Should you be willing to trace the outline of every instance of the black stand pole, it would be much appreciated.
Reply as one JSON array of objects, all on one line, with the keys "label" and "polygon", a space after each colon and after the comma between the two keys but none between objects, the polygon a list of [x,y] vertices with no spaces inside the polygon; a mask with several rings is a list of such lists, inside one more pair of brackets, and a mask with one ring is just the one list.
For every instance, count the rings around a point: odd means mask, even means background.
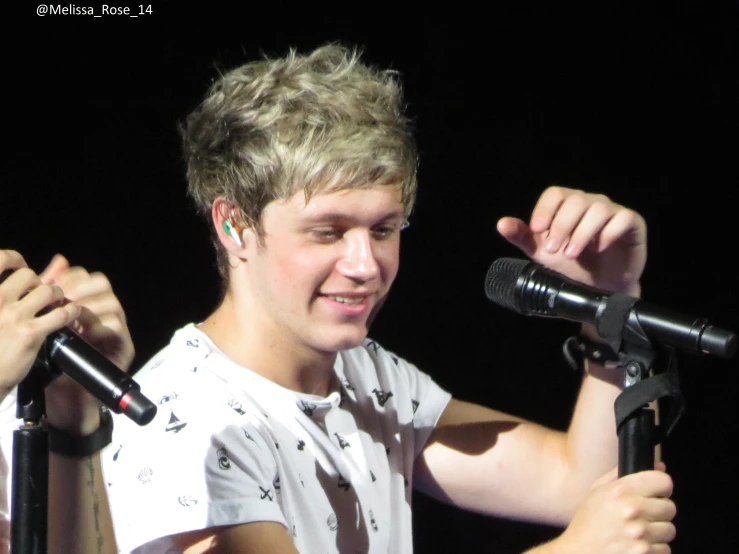
[{"label": "black stand pole", "polygon": [[[646,406],[638,406],[618,425],[619,455],[618,472],[620,476],[654,468],[655,458],[654,454],[655,440],[655,412]],[[649,369],[644,367],[640,362],[632,360],[624,367],[624,384],[627,389],[640,383],[644,383],[648,376]]]},{"label": "black stand pole", "polygon": [[[624,389],[615,402],[615,413],[619,444],[619,476],[652,469],[655,461],[654,450],[671,432],[684,411],[684,399],[680,389],[675,350],[665,346],[658,356],[651,348],[636,355],[627,355],[624,367]],[[648,405],[653,402],[660,402],[660,426],[655,425],[655,411]],[[628,342],[624,349],[629,350]],[[649,371],[652,367],[651,377]]]},{"label": "black stand pole", "polygon": [[156,414],[156,406],[141,393],[138,385],[100,353],[93,349],[69,348],[67,343],[76,344],[84,343],[82,339],[73,334],[59,332],[55,341],[46,341],[28,375],[18,386],[17,417],[23,421],[20,429],[14,432],[12,475],[11,526],[11,554],[47,554],[49,441],[48,430],[44,427],[45,407],[44,391],[47,385],[63,372],[70,376],[94,396],[116,413],[123,413],[140,425],[148,424]]},{"label": "black stand pole", "polygon": [[49,381],[48,371],[37,362],[27,376],[18,386],[17,417],[23,420],[22,427],[14,432],[12,469],[11,530],[11,554],[45,554],[47,550],[48,510],[48,473],[49,459],[48,432],[42,424],[42,419],[45,414],[45,405],[44,390]]}]

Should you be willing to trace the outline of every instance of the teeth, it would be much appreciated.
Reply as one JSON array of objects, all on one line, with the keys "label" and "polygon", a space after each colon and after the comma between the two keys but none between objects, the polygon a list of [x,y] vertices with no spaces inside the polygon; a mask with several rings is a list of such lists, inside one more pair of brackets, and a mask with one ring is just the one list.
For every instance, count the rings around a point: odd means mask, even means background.
[{"label": "teeth", "polygon": [[354,297],[332,296],[328,297],[338,302],[350,305],[357,305],[363,301],[364,297]]}]

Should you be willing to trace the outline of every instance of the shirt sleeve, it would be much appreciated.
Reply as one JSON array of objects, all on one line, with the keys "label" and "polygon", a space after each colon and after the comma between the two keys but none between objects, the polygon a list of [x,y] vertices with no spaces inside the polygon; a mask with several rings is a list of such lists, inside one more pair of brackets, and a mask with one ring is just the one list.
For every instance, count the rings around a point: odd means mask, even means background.
[{"label": "shirt sleeve", "polygon": [[397,400],[400,420],[407,421],[406,417],[412,420],[414,436],[414,458],[420,454],[425,446],[430,435],[450,400],[452,395],[441,387],[426,373],[422,371],[412,363],[379,346],[374,341],[370,341],[368,351],[377,366],[382,374],[388,375],[393,382],[388,384],[386,388],[395,388],[396,392],[404,391]]},{"label": "shirt sleeve", "polygon": [[287,526],[284,516],[277,502],[276,490],[279,486],[279,478],[275,455],[271,450],[273,442],[265,439],[258,425],[232,425],[212,436],[205,463],[205,472],[209,503],[208,526],[216,526],[258,521],[275,521]]},{"label": "shirt sleeve", "polygon": [[218,526],[260,521],[274,521],[286,523],[275,497],[273,483],[276,473],[276,463],[260,424],[252,414],[239,414],[228,405],[226,395],[214,391],[213,378],[202,371],[168,374],[154,383],[147,381],[147,394],[159,404],[155,418],[142,428],[122,416],[116,416],[113,441],[103,452],[103,465],[117,542],[122,553],[165,552],[168,536]]}]

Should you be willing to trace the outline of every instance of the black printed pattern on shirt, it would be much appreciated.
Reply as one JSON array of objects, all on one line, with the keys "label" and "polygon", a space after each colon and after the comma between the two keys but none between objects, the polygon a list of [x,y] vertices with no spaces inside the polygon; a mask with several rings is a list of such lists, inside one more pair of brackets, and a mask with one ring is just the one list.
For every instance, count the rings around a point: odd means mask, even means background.
[{"label": "black printed pattern on shirt", "polygon": [[260,486],[259,488],[262,494],[261,493],[260,499],[266,499],[273,502],[272,491],[270,487],[266,489]]},{"label": "black printed pattern on shirt", "polygon": [[174,434],[179,433],[187,424],[187,422],[183,422],[177,418],[173,411],[171,413],[170,418],[164,432],[170,432]]},{"label": "black printed pattern on shirt", "polygon": [[342,436],[337,433],[334,433],[340,446],[342,450],[346,448],[351,446]]},{"label": "black printed pattern on shirt", "polygon": [[178,398],[178,396],[176,392],[173,391],[169,393],[164,395],[158,400],[158,404],[161,405],[169,402]]},{"label": "black printed pattern on shirt", "polygon": [[369,515],[371,526],[374,532],[378,532],[378,526],[374,518],[373,510],[369,510]]},{"label": "black printed pattern on shirt", "polygon": [[375,394],[378,403],[380,407],[384,407],[387,402],[389,398],[393,396],[393,392],[386,392],[376,388],[371,391]]},{"label": "black printed pattern on shirt", "polygon": [[231,399],[228,403],[229,407],[233,409],[235,411],[240,415],[245,415],[245,411],[242,409],[242,405],[239,401],[235,399]]},{"label": "black printed pattern on shirt", "polygon": [[231,466],[227,451],[225,447],[220,447],[216,452],[216,456],[218,461],[218,465],[221,470],[230,470]]}]

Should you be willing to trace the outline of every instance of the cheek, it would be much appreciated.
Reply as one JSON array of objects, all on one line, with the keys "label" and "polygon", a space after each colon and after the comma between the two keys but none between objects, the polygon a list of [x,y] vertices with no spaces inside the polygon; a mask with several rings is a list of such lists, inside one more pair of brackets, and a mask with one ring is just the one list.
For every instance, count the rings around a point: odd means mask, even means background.
[{"label": "cheek", "polygon": [[399,247],[396,245],[386,247],[375,252],[375,257],[382,273],[382,280],[389,286],[395,278],[399,269]]},{"label": "cheek", "polygon": [[292,253],[290,256],[278,257],[274,260],[274,278],[283,285],[283,289],[292,290],[298,290],[306,287],[315,288],[330,275],[335,264],[335,260],[325,252],[315,251],[311,252],[303,252],[299,254]]}]

